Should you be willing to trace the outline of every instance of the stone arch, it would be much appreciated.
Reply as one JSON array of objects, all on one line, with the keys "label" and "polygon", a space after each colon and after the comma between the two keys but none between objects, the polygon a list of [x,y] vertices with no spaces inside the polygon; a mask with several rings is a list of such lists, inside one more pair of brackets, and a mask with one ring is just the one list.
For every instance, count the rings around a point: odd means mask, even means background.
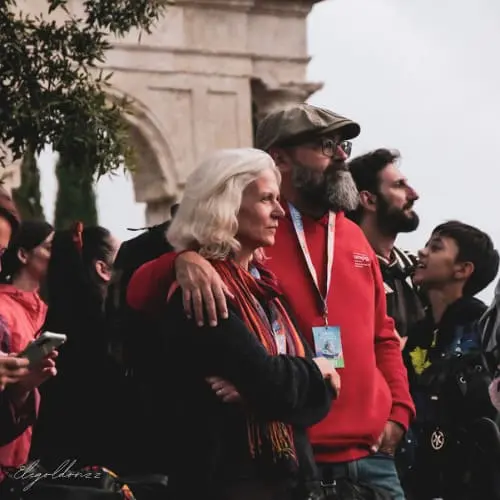
[{"label": "stone arch", "polygon": [[138,99],[113,88],[109,94],[111,101],[127,97],[131,102],[129,112],[124,116],[129,128],[129,135],[137,157],[136,167],[132,173],[135,201],[141,203],[146,203],[146,221],[148,225],[162,222],[169,218],[171,205],[175,203],[179,192],[179,183],[178,172],[171,149],[158,121],[152,111]]}]

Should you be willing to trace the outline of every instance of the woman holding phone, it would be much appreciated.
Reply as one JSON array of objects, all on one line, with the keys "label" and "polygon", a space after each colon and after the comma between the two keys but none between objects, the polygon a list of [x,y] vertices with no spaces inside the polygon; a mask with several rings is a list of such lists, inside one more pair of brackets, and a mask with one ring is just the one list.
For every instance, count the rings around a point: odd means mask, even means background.
[{"label": "woman holding phone", "polygon": [[[40,297],[38,292],[46,274],[51,251],[51,244],[54,231],[49,223],[38,221],[27,221],[22,223],[2,257],[2,268],[0,274],[0,344],[4,353],[20,353],[32,342],[41,330],[45,320],[47,307]],[[6,389],[8,398],[14,405],[20,419],[26,420],[26,428],[17,438],[0,448],[0,468],[18,468],[28,460],[32,431],[31,423],[35,420],[38,407],[39,396],[37,387],[46,380],[56,374],[54,358],[58,354],[54,351],[39,362],[31,367],[28,374],[15,383],[10,384]]]}]

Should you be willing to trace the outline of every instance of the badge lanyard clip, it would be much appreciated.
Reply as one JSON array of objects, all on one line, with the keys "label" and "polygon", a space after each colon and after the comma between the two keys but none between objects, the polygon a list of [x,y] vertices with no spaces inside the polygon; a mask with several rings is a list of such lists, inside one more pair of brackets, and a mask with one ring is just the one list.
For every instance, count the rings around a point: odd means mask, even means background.
[{"label": "badge lanyard clip", "polygon": [[314,267],[306,240],[302,217],[299,211],[293,205],[289,203],[289,208],[294,229],[302,251],[307,267],[319,296],[321,300],[323,310],[322,312],[326,327],[328,324],[328,307],[327,302],[331,284],[331,279],[334,257],[335,231],[336,214],[330,211],[328,218],[327,247],[327,257],[326,286],[325,295],[322,294],[316,271]]}]

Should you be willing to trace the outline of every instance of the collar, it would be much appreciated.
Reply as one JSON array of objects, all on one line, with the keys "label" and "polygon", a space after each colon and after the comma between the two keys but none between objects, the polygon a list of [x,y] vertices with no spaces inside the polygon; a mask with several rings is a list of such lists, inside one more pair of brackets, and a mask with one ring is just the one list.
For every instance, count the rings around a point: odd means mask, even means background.
[{"label": "collar", "polygon": [[400,260],[397,255],[394,251],[395,250],[391,250],[390,258],[388,259],[378,254],[376,254],[377,258],[381,264],[383,264],[388,267],[391,267],[397,264],[401,264]]},{"label": "collar", "polygon": [[[308,221],[316,224],[320,224],[326,227],[328,226],[329,213],[328,211],[323,215],[319,218],[314,218],[299,211],[304,221]],[[282,198],[281,205],[285,213],[285,217],[290,220],[291,218],[290,212],[287,199]],[[345,217],[344,211],[340,211],[336,213],[336,220],[338,224],[339,220]]]},{"label": "collar", "polygon": [[397,279],[402,281],[406,280],[411,287],[413,287],[413,283],[411,281],[411,277],[414,271],[414,266],[412,266],[402,258],[401,253],[397,251],[394,246],[391,252],[390,260],[378,254],[376,255],[380,265],[384,280]]}]

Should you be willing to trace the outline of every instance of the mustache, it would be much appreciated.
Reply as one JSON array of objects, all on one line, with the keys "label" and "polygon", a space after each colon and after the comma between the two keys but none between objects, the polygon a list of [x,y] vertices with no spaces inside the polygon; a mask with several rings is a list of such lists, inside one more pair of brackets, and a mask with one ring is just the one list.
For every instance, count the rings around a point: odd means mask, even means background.
[{"label": "mustache", "polygon": [[348,165],[344,160],[338,159],[332,159],[331,163],[330,164],[325,171],[325,177],[327,177],[332,174],[339,171],[348,171],[349,169]]},{"label": "mustache", "polygon": [[293,164],[292,177],[292,181],[296,189],[298,189],[304,199],[311,205],[336,211],[341,210],[351,211],[355,209],[359,202],[359,194],[346,162],[342,160],[333,160],[324,171],[319,171],[299,163]]}]

